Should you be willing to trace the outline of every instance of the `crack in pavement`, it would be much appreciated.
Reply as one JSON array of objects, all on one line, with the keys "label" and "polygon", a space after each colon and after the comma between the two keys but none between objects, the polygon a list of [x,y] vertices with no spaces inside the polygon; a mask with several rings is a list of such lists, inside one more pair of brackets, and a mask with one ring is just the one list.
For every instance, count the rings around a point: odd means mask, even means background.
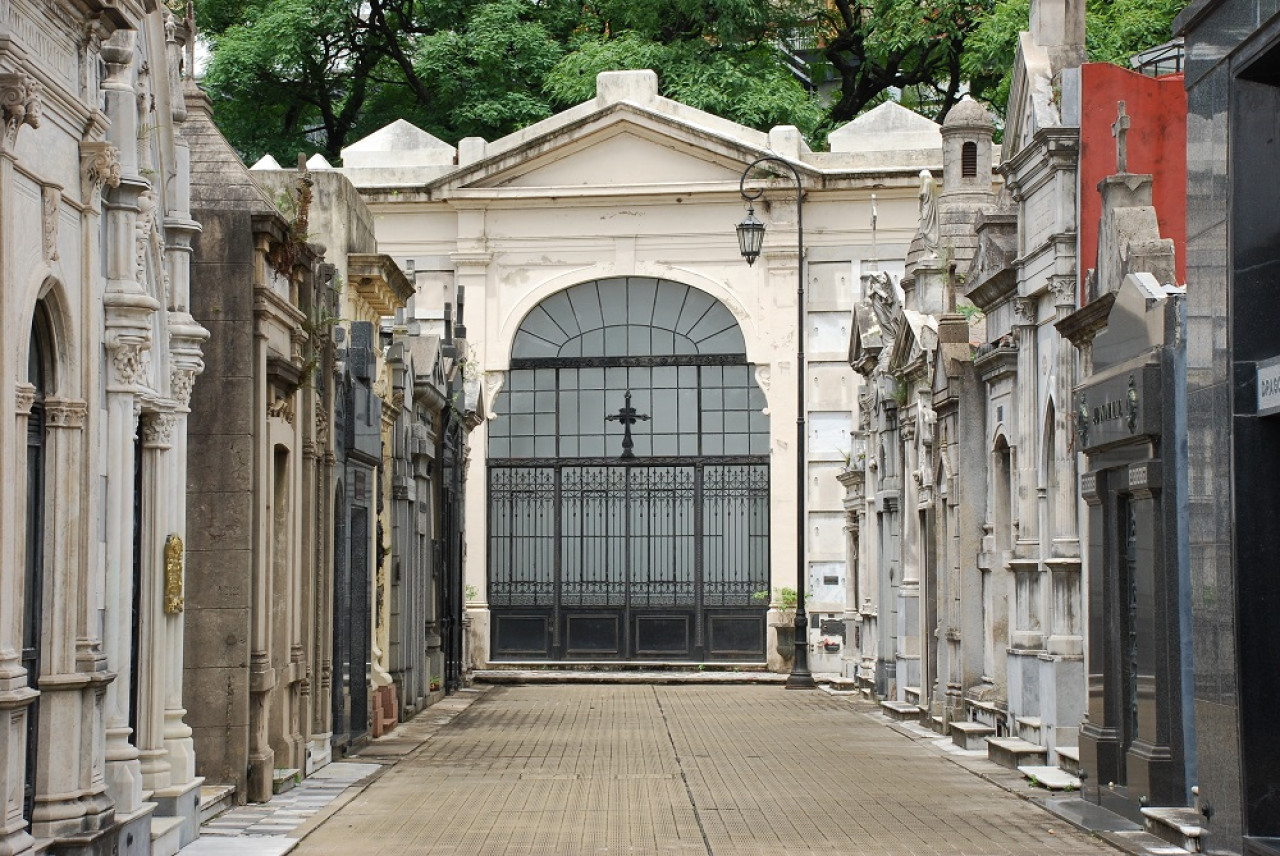
[{"label": "crack in pavement", "polygon": [[664,727],[680,772],[680,776],[685,788],[687,796],[708,856],[715,856],[708,835],[704,825],[702,815],[699,809],[686,773],[681,755],[675,743],[666,711],[658,694],[658,688],[655,686],[651,688],[657,708],[662,717]]}]

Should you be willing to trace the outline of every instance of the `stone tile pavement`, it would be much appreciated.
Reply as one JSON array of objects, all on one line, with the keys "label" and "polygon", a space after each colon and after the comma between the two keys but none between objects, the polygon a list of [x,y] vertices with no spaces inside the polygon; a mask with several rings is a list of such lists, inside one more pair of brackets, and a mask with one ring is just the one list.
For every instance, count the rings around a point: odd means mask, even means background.
[{"label": "stone tile pavement", "polygon": [[[768,685],[563,684],[495,687],[424,742],[402,736],[396,763],[347,793],[340,806],[312,818],[291,834],[302,838],[297,856],[351,856],[355,854],[507,854],[525,856],[591,854],[709,854],[713,856],[876,854],[886,856],[982,856],[1115,854],[1114,848],[958,765],[924,739],[887,726],[870,705],[820,692],[790,692]],[[434,707],[405,728],[433,716]]]}]

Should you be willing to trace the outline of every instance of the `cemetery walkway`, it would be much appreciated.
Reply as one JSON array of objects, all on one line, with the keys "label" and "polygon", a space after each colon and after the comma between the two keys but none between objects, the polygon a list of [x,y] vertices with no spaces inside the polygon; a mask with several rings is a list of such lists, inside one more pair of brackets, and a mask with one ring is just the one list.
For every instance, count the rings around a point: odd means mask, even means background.
[{"label": "cemetery walkway", "polygon": [[[727,856],[803,854],[882,854],[886,856],[1045,854],[1115,854],[1113,847],[955,763],[919,736],[887,725],[868,703],[819,691],[793,693],[772,685],[571,685],[499,686],[478,693],[476,703],[441,718],[433,706],[409,725],[403,758],[296,831],[300,856],[353,856],[357,854],[517,854],[557,856],[584,854],[677,854]],[[428,739],[412,738],[412,725],[435,728]]]}]

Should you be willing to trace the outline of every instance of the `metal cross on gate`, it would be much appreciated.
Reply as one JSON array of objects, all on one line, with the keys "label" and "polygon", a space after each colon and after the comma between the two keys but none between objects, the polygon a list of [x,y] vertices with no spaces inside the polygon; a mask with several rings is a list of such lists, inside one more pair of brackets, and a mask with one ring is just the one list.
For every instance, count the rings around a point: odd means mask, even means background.
[{"label": "metal cross on gate", "polygon": [[646,414],[638,414],[635,408],[631,406],[632,393],[629,389],[625,395],[625,404],[617,413],[606,417],[606,421],[616,421],[624,425],[624,433],[622,445],[623,450],[621,455],[621,459],[630,459],[635,457],[633,450],[634,445],[631,428],[637,421],[646,421],[651,417]]}]

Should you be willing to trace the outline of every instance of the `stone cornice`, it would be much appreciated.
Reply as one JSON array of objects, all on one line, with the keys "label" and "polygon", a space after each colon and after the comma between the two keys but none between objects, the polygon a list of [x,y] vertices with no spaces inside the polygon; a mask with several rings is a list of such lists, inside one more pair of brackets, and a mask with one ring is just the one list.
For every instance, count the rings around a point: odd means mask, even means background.
[{"label": "stone cornice", "polygon": [[1088,343],[1107,326],[1111,308],[1115,301],[1116,292],[1108,292],[1056,322],[1055,326],[1061,335],[1071,341],[1078,349]]},{"label": "stone cornice", "polygon": [[348,255],[347,277],[350,286],[375,310],[384,315],[391,315],[404,306],[416,290],[392,258],[386,254],[353,253]]}]

